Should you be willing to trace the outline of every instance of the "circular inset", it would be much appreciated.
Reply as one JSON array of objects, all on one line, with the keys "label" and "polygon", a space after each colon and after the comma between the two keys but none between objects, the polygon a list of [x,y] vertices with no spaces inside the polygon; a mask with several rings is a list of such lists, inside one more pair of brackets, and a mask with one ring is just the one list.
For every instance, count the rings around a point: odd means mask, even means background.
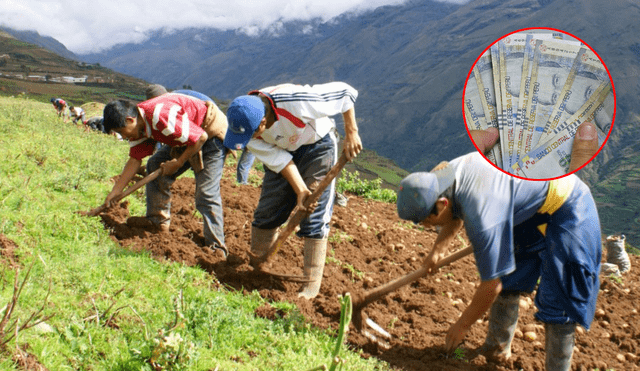
[{"label": "circular inset", "polygon": [[[594,50],[577,37],[557,29],[539,28],[529,28],[511,33],[494,42],[477,58],[468,75],[463,96],[463,112],[467,130],[471,136],[472,131],[496,128],[499,134],[499,142],[482,155],[501,170],[516,177],[533,180],[550,180],[573,173],[588,164],[601,150],[610,134],[615,116],[615,91],[608,69]],[[587,157],[572,155],[574,141],[576,146],[590,144],[593,149],[586,151]]]}]

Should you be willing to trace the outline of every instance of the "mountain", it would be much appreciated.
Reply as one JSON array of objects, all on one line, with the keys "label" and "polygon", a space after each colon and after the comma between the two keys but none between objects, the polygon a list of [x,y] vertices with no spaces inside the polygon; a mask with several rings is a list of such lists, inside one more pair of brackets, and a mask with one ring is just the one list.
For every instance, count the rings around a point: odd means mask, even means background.
[{"label": "mountain", "polygon": [[52,37],[40,35],[37,31],[20,31],[5,27],[0,26],[0,30],[22,41],[37,45],[53,52],[65,58],[78,61],[81,59],[70,51],[61,43]]},{"label": "mountain", "polygon": [[20,34],[15,36],[11,33],[0,30],[0,95],[11,95],[24,94],[36,100],[47,102],[54,96],[62,97],[70,104],[80,105],[91,101],[104,102],[118,98],[143,99],[145,90],[149,83],[143,80],[126,75],[103,67],[99,64],[91,64],[68,59],[37,45],[19,39]]},{"label": "mountain", "polygon": [[[145,96],[144,92],[149,82],[113,71],[100,65],[70,60],[40,46],[21,40],[9,33],[0,30],[0,90],[0,95],[13,95],[24,94],[39,101],[46,102],[53,96],[63,97],[70,104],[87,106],[87,103],[95,102],[97,107],[111,100],[121,98],[137,100],[143,100]],[[353,163],[348,163],[345,169],[350,172],[358,172],[359,178],[368,180],[381,179],[381,187],[395,190],[400,181],[408,173],[388,159],[378,156],[375,152],[365,149]],[[228,102],[219,100],[213,95],[212,97],[224,111]],[[91,114],[101,115],[100,110],[92,110]]]},{"label": "mountain", "polygon": [[461,111],[461,96],[468,72],[478,55],[494,41],[507,33],[529,27],[548,27],[560,29],[575,35],[595,49],[611,71],[618,98],[617,124],[626,125],[637,111],[633,99],[640,91],[638,61],[640,57],[640,45],[638,41],[640,8],[635,0],[615,0],[604,3],[598,0],[573,1],[569,0],[477,0],[464,5],[454,5],[428,0],[419,0],[396,6],[386,6],[361,15],[346,15],[327,23],[286,24],[274,34],[251,37],[239,32],[196,29],[157,33],[144,43],[117,46],[103,53],[81,56],[86,60],[95,61],[119,71],[172,87],[186,85],[223,99],[229,99],[253,89],[283,82],[312,83],[341,80],[351,84],[361,92],[356,107],[365,146],[394,161],[402,167],[412,171],[429,169],[444,158],[451,158],[473,150],[464,129]]},{"label": "mountain", "polygon": [[606,2],[595,0],[511,0],[507,1],[477,0],[461,6],[423,0],[415,0],[400,6],[386,6],[362,15],[346,15],[327,23],[318,22],[285,24],[269,35],[251,37],[238,32],[194,29],[173,32],[159,31],[145,43],[121,45],[100,54],[78,56],[84,60],[106,66],[133,76],[175,88],[187,85],[220,99],[227,100],[255,88],[283,82],[308,83],[342,80],[351,84],[361,92],[355,107],[365,147],[411,171],[429,169],[438,162],[474,150],[464,129],[461,111],[462,90],[468,73],[477,56],[494,41],[505,34],[527,27],[549,27],[569,32],[589,44],[605,62],[613,78],[617,100],[616,120],[607,144],[597,158],[578,175],[591,185],[597,202],[605,233],[624,232],[633,245],[640,245],[640,191],[640,147],[637,139],[640,134],[640,115],[634,98],[640,95],[640,25],[635,20],[640,18],[640,5],[634,0],[614,0]]}]

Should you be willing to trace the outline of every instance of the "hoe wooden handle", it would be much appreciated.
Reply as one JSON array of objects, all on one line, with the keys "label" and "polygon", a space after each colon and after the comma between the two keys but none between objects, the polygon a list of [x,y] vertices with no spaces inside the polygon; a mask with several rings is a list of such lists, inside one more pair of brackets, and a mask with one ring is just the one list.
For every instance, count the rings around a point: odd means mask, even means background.
[{"label": "hoe wooden handle", "polygon": [[[273,256],[304,218],[308,216],[306,212],[296,208],[294,213],[289,219],[285,228],[279,233],[278,237],[265,254],[254,259],[254,266],[261,267],[269,258]],[[343,152],[336,164],[332,167],[309,197],[304,201],[305,208],[317,201],[326,188],[335,178],[337,176],[348,161],[346,156]]]},{"label": "hoe wooden handle", "polygon": [[[134,184],[128,188],[119,196],[115,198],[112,202],[118,202],[132,193],[141,187],[152,181],[162,174],[162,168],[159,168],[139,181]],[[106,204],[104,204],[87,212],[83,215],[90,216],[94,216],[99,214],[107,208]]]},{"label": "hoe wooden handle", "polygon": [[[420,278],[424,276],[428,273],[426,267],[421,267],[421,268],[406,275],[398,278],[367,292],[361,300],[362,301],[354,301],[353,307],[357,309],[361,308],[395,290]],[[473,250],[472,246],[456,251],[456,252],[438,261],[435,268],[440,268],[469,255]]]}]

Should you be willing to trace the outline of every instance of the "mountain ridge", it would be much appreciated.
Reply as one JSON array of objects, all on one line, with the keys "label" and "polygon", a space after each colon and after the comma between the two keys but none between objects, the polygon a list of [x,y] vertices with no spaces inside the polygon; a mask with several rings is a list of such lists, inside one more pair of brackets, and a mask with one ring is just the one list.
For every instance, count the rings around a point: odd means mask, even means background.
[{"label": "mountain ridge", "polygon": [[[145,44],[120,46],[103,55],[92,55],[93,61],[108,66],[112,63],[154,74],[160,80],[146,79],[174,89],[186,84],[211,96],[228,99],[254,88],[282,82],[317,83],[338,79],[353,84],[360,91],[356,111],[365,147],[409,171],[430,170],[439,160],[450,159],[473,150],[463,125],[461,110],[462,89],[475,58],[494,41],[505,34],[527,27],[547,27],[569,32],[589,44],[603,60],[610,70],[617,96],[616,120],[607,144],[593,162],[577,174],[592,187],[600,209],[605,233],[613,233],[623,226],[634,233],[628,237],[630,242],[640,245],[640,217],[635,206],[640,205],[640,195],[620,189],[620,185],[629,185],[628,189],[636,189],[640,183],[640,174],[632,169],[640,164],[640,149],[636,138],[640,131],[640,116],[634,100],[640,93],[640,44],[634,35],[640,34],[640,25],[629,20],[640,18],[640,6],[628,0],[617,0],[604,4],[597,1],[481,0],[460,7],[448,4],[425,9],[426,0],[420,0],[397,6],[384,7],[360,16],[343,16],[334,23],[316,23],[317,31],[314,35],[283,36],[275,41],[266,36],[253,38],[230,31],[186,30],[167,33],[160,31]],[[261,70],[255,66],[274,64],[280,62],[273,70]],[[302,23],[284,25],[301,31]],[[211,93],[211,89],[228,92],[224,94]],[[280,55],[289,49],[293,55]],[[208,92],[203,86],[212,86]]]},{"label": "mountain ridge", "polygon": [[[550,27],[574,34],[592,46],[610,68],[616,89],[624,94],[618,101],[617,123],[629,120],[637,110],[629,97],[640,94],[637,69],[630,61],[638,60],[640,44],[632,44],[632,35],[640,30],[632,21],[640,11],[630,0],[613,0],[605,6],[594,0],[583,1],[535,0],[480,0],[460,5],[421,0],[394,6],[387,6],[359,15],[345,15],[331,22],[313,24],[314,34],[303,34],[299,23],[284,24],[280,36],[248,36],[239,32],[193,29],[166,33],[159,31],[143,44],[119,46],[102,53],[81,56],[119,71],[171,87],[187,86],[224,99],[229,99],[253,89],[285,82],[312,84],[335,80],[348,82],[360,91],[356,109],[364,145],[410,171],[428,170],[443,158],[452,158],[473,150],[463,125],[461,101],[463,87],[472,64],[485,48],[505,34],[527,27]],[[602,25],[592,29],[585,25]]]},{"label": "mountain ridge", "polygon": [[50,36],[44,36],[35,31],[20,31],[6,27],[0,26],[0,31],[4,32],[11,36],[24,42],[27,42],[41,47],[51,51],[65,58],[77,61],[81,59],[75,54],[67,49],[62,43]]}]

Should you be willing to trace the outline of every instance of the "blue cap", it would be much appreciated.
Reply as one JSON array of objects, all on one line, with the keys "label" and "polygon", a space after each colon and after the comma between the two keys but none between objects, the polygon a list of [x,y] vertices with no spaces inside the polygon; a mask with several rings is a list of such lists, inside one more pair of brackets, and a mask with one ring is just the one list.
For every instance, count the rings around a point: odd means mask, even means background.
[{"label": "blue cap", "polygon": [[397,196],[397,211],[400,218],[419,223],[428,217],[439,196],[449,187],[453,184],[454,178],[454,169],[450,165],[440,170],[433,172],[419,172],[411,174],[406,177],[401,181],[399,190]]},{"label": "blue cap", "polygon": [[265,108],[261,99],[256,96],[244,95],[234,99],[229,106],[226,114],[228,122],[228,127],[224,142],[224,146],[231,149],[243,149],[250,140],[256,130],[259,126],[262,119],[265,115]]}]

